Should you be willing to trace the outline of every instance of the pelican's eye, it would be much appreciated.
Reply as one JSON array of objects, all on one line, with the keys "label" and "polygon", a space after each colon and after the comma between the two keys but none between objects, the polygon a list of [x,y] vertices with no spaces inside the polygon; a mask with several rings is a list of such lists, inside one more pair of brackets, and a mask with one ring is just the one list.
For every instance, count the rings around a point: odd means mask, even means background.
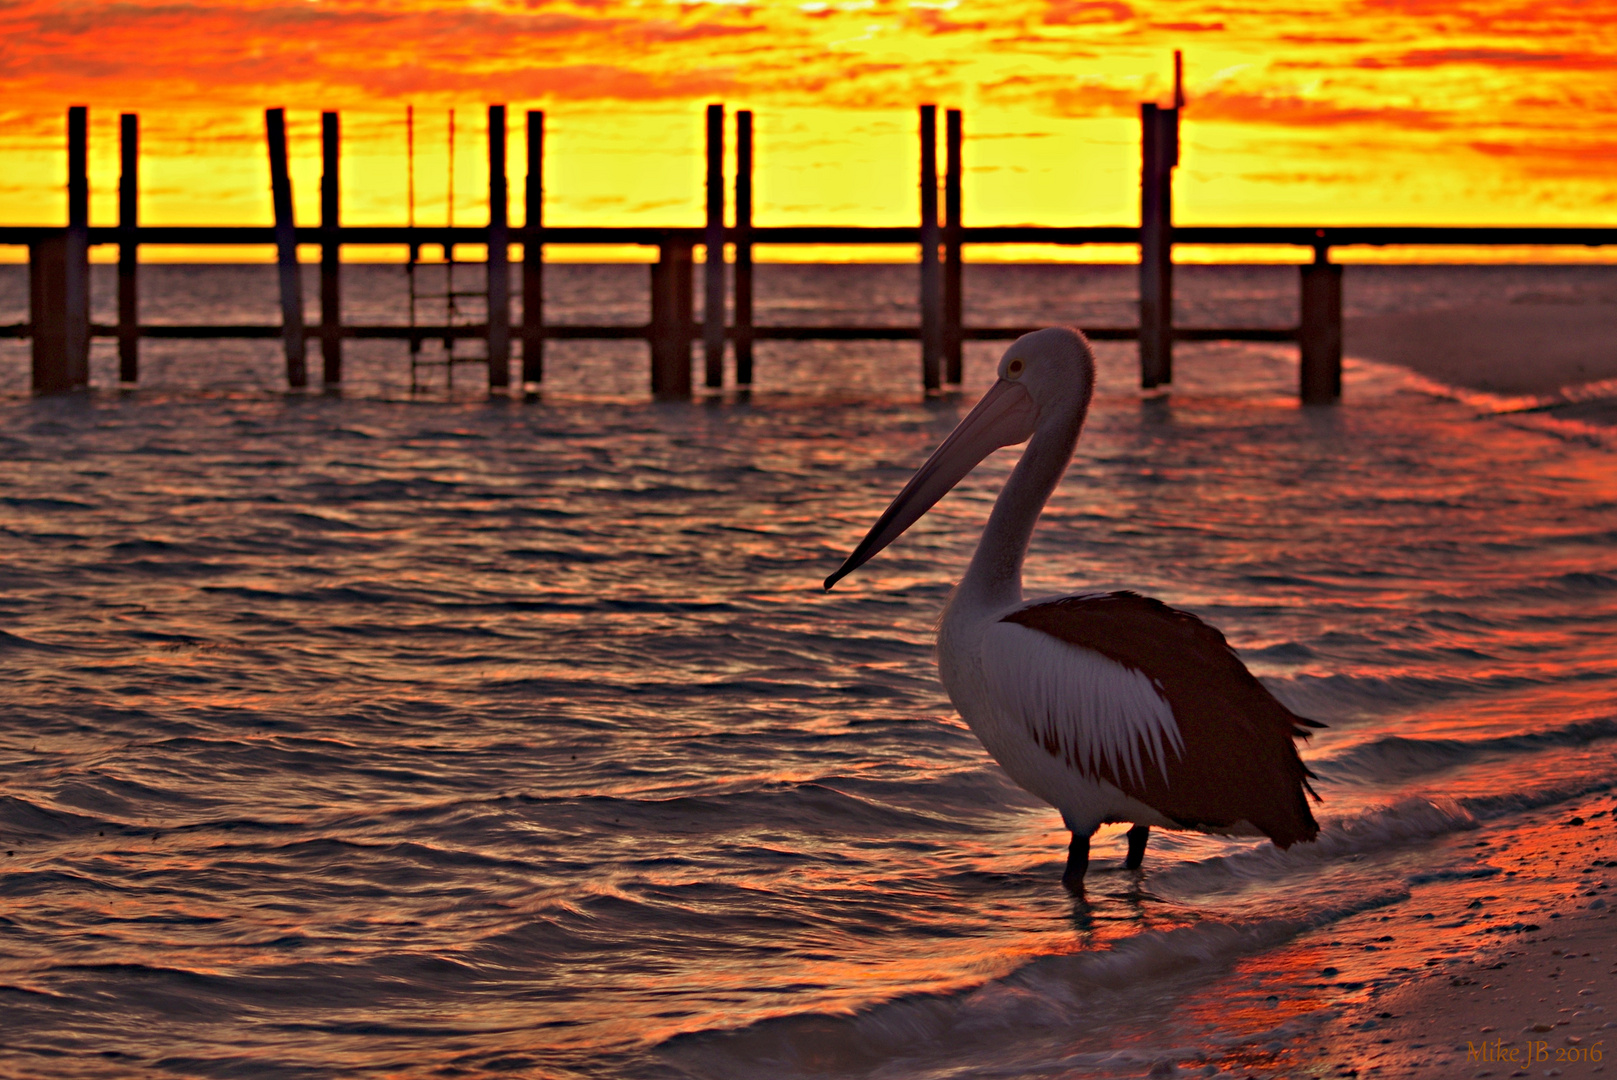
[{"label": "pelican's eye", "polygon": [[1013,379],[1019,377],[1024,369],[1024,362],[1019,359],[1013,359],[1007,364],[1006,371],[1006,376]]}]

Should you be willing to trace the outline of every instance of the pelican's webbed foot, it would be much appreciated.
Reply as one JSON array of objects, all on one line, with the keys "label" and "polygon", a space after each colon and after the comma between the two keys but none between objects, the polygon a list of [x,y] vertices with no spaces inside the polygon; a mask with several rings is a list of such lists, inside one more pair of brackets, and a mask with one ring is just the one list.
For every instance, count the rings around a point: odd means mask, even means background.
[{"label": "pelican's webbed foot", "polygon": [[1149,837],[1150,825],[1135,824],[1127,833],[1128,851],[1124,865],[1127,870],[1138,870],[1142,865],[1145,851]]}]

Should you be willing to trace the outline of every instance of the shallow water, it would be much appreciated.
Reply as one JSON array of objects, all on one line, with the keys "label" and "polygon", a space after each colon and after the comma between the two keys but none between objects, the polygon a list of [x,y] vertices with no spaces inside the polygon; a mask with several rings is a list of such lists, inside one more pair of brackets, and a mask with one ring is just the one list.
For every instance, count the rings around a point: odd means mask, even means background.
[{"label": "shallow water", "polygon": [[[1206,616],[1292,708],[1330,724],[1303,751],[1320,776],[1322,840],[1281,853],[1265,842],[1156,833],[1142,877],[1121,872],[1121,831],[1099,837],[1087,904],[1058,886],[1065,841],[1057,814],[1008,782],[950,710],[931,667],[931,627],[1016,451],[998,453],[901,541],[828,596],[818,586],[970,401],[916,402],[913,349],[784,352],[769,379],[820,393],[690,405],[650,405],[608,352],[574,354],[574,388],[609,388],[613,401],[398,400],[400,349],[378,359],[348,399],[273,393],[274,359],[226,370],[170,353],[139,392],[0,402],[0,525],[8,539],[0,648],[9,694],[0,743],[0,1072],[18,1076],[532,1073],[616,1077],[1136,1075],[1164,1057],[1258,1072],[1385,973],[1511,935],[1567,893],[1569,870],[1508,876],[1494,855],[1571,810],[1605,814],[1617,764],[1617,469],[1602,433],[1545,418],[1486,416],[1391,369],[1351,364],[1343,407],[1297,409],[1290,351],[1259,346],[1185,348],[1171,400],[1139,400],[1129,347],[1104,346],[1097,406],[1029,554],[1028,593],[1130,586]],[[1280,324],[1294,279],[1264,271],[1208,280]],[[1027,272],[988,308],[1054,315],[1072,280]],[[1460,923],[1422,918],[1459,889],[1488,899]],[[1363,940],[1363,960],[1322,967],[1325,946]],[[842,372],[871,393],[849,401]],[[1459,287],[1432,271],[1428,294]],[[986,350],[967,369],[980,389]]]}]

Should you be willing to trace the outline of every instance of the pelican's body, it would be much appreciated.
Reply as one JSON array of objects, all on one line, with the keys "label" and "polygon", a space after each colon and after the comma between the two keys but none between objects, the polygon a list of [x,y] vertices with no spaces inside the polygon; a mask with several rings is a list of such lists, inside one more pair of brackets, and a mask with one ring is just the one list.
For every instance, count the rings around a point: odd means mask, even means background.
[{"label": "pelican's body", "polygon": [[995,448],[1029,439],[1029,444],[998,499],[974,555],[939,624],[939,674],[955,706],[987,749],[1017,783],[1059,809],[1073,837],[1064,881],[1079,888],[1087,866],[1089,838],[1102,823],[1132,822],[1128,867],[1139,867],[1150,826],[1267,835],[1283,848],[1319,832],[1304,795],[1309,774],[1292,741],[1314,723],[1291,714],[1247,671],[1217,631],[1189,614],[1129,592],[1023,600],[1021,566],[1036,519],[1071,458],[1093,392],[1093,357],[1081,333],[1056,327],[1018,339],[1000,363],[1000,379],[904,489],[839,571],[827,581],[827,588],[890,543]]}]

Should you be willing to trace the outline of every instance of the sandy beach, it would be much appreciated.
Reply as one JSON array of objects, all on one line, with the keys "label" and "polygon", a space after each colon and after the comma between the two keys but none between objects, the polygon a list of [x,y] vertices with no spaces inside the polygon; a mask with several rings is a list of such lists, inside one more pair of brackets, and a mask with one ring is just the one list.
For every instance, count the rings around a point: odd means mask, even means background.
[{"label": "sandy beach", "polygon": [[[1471,910],[1527,904],[1533,910],[1520,930],[1465,957],[1450,957],[1372,994],[1329,1027],[1314,1062],[1336,1076],[1365,1075],[1437,1080],[1457,1077],[1596,1076],[1617,1071],[1617,923],[1608,884],[1617,879],[1617,807],[1560,816],[1497,845],[1490,860],[1506,872],[1491,888],[1451,892],[1452,910],[1434,912],[1435,917],[1459,924]],[[1522,898],[1558,890],[1538,904]],[[1521,889],[1515,896],[1499,884]]]},{"label": "sandy beach", "polygon": [[1441,383],[1504,396],[1548,396],[1571,387],[1617,378],[1617,303],[1606,297],[1591,297],[1589,302],[1519,302],[1464,307],[1424,312],[1351,317],[1345,321],[1345,352],[1350,356],[1402,365]]}]

